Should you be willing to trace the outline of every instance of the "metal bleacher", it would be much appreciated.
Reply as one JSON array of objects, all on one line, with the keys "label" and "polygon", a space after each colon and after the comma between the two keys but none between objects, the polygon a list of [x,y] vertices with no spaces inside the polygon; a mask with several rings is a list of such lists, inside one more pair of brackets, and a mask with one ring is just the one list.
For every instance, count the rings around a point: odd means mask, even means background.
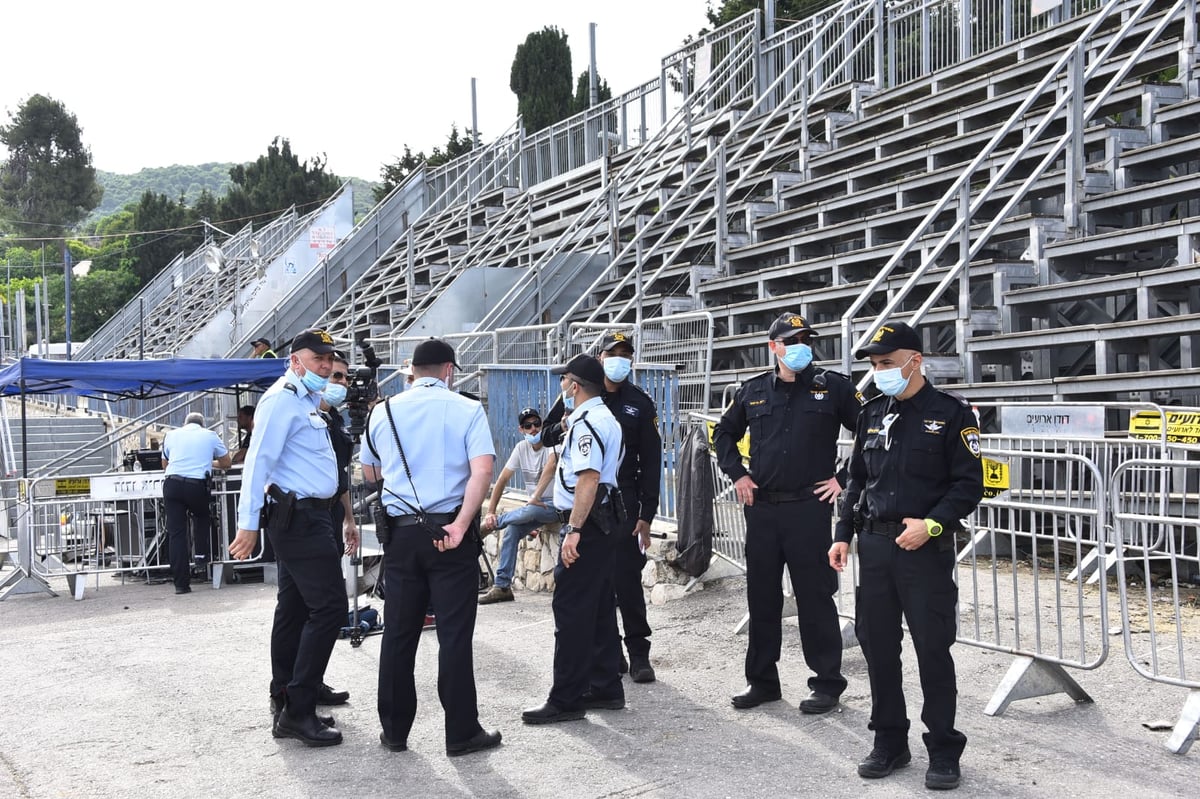
[{"label": "metal bleacher", "polygon": [[425,210],[314,323],[375,338],[385,358],[399,360],[420,335],[454,335],[477,364],[529,358],[530,345],[503,347],[516,329],[545,340],[549,357],[570,351],[573,332],[624,324],[661,343],[675,335],[671,320],[701,314],[712,338],[710,360],[686,368],[703,371],[709,406],[718,405],[722,390],[768,364],[761,331],[784,309],[800,311],[823,333],[819,353],[827,366],[862,373],[848,352],[884,315],[919,323],[939,381],[979,397],[1124,399],[1151,390],[1159,401],[1200,403],[1194,350],[1200,330],[1197,234],[1200,230],[1200,88],[1196,77],[1196,0],[1068,0],[1037,16],[1015,0],[846,1],[773,33],[755,11],[663,58],[659,76],[636,89],[531,137],[517,129],[420,178]]}]

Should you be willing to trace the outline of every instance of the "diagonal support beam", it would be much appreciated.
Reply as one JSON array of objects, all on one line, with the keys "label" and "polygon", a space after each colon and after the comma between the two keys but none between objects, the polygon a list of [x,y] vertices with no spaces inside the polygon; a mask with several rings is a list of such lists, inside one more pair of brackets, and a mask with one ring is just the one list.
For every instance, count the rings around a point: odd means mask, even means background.
[{"label": "diagonal support beam", "polygon": [[1016,659],[996,690],[984,711],[985,715],[994,716],[1001,715],[1013,701],[1062,693],[1066,693],[1078,703],[1092,703],[1092,699],[1061,665],[1022,655]]},{"label": "diagonal support beam", "polygon": [[1200,735],[1200,690],[1194,689],[1190,691],[1181,713],[1180,718],[1166,744],[1167,749],[1176,754],[1183,754],[1187,753],[1191,745]]}]

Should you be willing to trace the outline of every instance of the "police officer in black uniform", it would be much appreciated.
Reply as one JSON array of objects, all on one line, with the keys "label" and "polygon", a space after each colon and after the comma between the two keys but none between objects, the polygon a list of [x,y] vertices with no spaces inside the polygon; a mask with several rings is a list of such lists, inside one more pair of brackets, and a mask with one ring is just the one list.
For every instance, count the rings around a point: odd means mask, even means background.
[{"label": "police officer in black uniform", "polygon": [[628,520],[617,534],[613,581],[623,626],[629,673],[635,683],[655,682],[656,676],[649,659],[651,629],[648,623],[641,574],[646,562],[645,552],[650,542],[650,525],[657,513],[662,472],[662,445],[655,404],[647,393],[629,380],[634,351],[632,336],[617,331],[603,337],[599,358],[605,374],[603,401],[621,426],[625,448],[618,475],[618,485],[627,510]]},{"label": "police officer in black uniform", "polygon": [[[782,574],[786,564],[794,591],[804,657],[813,674],[807,681],[812,694],[799,703],[803,713],[824,713],[834,709],[847,683],[841,672],[842,640],[834,597],[838,577],[829,565],[827,556],[832,530],[832,504],[844,488],[835,473],[839,427],[854,430],[862,399],[846,376],[812,366],[811,340],[817,333],[800,315],[788,312],[776,319],[768,330],[768,346],[777,359],[775,370],[747,380],[714,429],[714,446],[720,466],[733,482],[746,517],[746,564],[750,638],[744,667],[748,688],[731,698],[735,708],[750,708],[782,697],[777,664],[781,654]],[[750,434],[750,461],[747,469],[737,446],[748,427]]]},{"label": "police officer in black uniform", "polygon": [[882,778],[912,761],[907,740],[909,724],[902,687],[902,616],[907,622],[917,659],[924,701],[922,719],[929,731],[922,736],[930,757],[924,784],[931,789],[953,789],[960,783],[959,761],[967,739],[955,726],[957,683],[951,649],[956,639],[957,599],[954,534],[983,497],[979,424],[966,399],[935,389],[922,375],[922,344],[917,332],[903,322],[888,322],[877,329],[869,343],[854,353],[856,358],[870,357],[875,384],[882,393],[867,403],[859,419],[843,508],[829,556],[830,565],[839,571],[846,565],[850,540],[858,534],[859,584],[855,629],[868,665],[872,696],[871,730],[875,731],[873,749],[857,769],[863,778]]},{"label": "police officer in black uniform", "polygon": [[357,550],[359,538],[350,498],[350,486],[349,469],[353,454],[354,443],[346,428],[345,422],[339,409],[347,397],[349,382],[349,364],[340,352],[335,351],[329,383],[322,395],[321,410],[328,423],[337,465],[338,487],[338,500],[330,511],[335,535],[339,550],[351,555]]}]

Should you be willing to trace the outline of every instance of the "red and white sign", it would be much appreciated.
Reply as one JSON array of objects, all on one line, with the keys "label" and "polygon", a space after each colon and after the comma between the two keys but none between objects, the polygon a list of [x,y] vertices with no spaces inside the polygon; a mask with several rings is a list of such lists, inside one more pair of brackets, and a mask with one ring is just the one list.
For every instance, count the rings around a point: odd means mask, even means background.
[{"label": "red and white sign", "polygon": [[334,226],[312,226],[310,229],[310,249],[327,250],[332,249],[336,243],[336,230]]}]

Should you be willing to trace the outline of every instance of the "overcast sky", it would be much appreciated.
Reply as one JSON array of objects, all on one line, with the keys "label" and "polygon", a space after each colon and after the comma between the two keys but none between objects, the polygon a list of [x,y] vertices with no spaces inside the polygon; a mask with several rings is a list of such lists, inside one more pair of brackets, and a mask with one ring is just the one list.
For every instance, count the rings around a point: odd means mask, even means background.
[{"label": "overcast sky", "polygon": [[568,34],[575,76],[588,67],[588,22],[597,22],[597,71],[617,95],[656,77],[662,57],[679,48],[685,36],[705,27],[704,0],[547,0],[428,2],[415,0],[268,3],[261,0],[209,0],[197,3],[132,0],[35,2],[5,3],[3,61],[0,71],[0,122],[6,123],[24,99],[37,92],[63,102],[77,117],[97,169],[122,173],[175,164],[254,161],[276,135],[286,137],[301,160],[325,152],[329,170],[340,176],[378,180],[381,165],[395,160],[407,142],[414,152],[444,145],[452,121],[463,131],[471,125],[470,78],[477,79],[478,124],[484,140],[494,139],[516,120],[516,99],[507,86],[515,50],[529,33],[553,24]]}]

